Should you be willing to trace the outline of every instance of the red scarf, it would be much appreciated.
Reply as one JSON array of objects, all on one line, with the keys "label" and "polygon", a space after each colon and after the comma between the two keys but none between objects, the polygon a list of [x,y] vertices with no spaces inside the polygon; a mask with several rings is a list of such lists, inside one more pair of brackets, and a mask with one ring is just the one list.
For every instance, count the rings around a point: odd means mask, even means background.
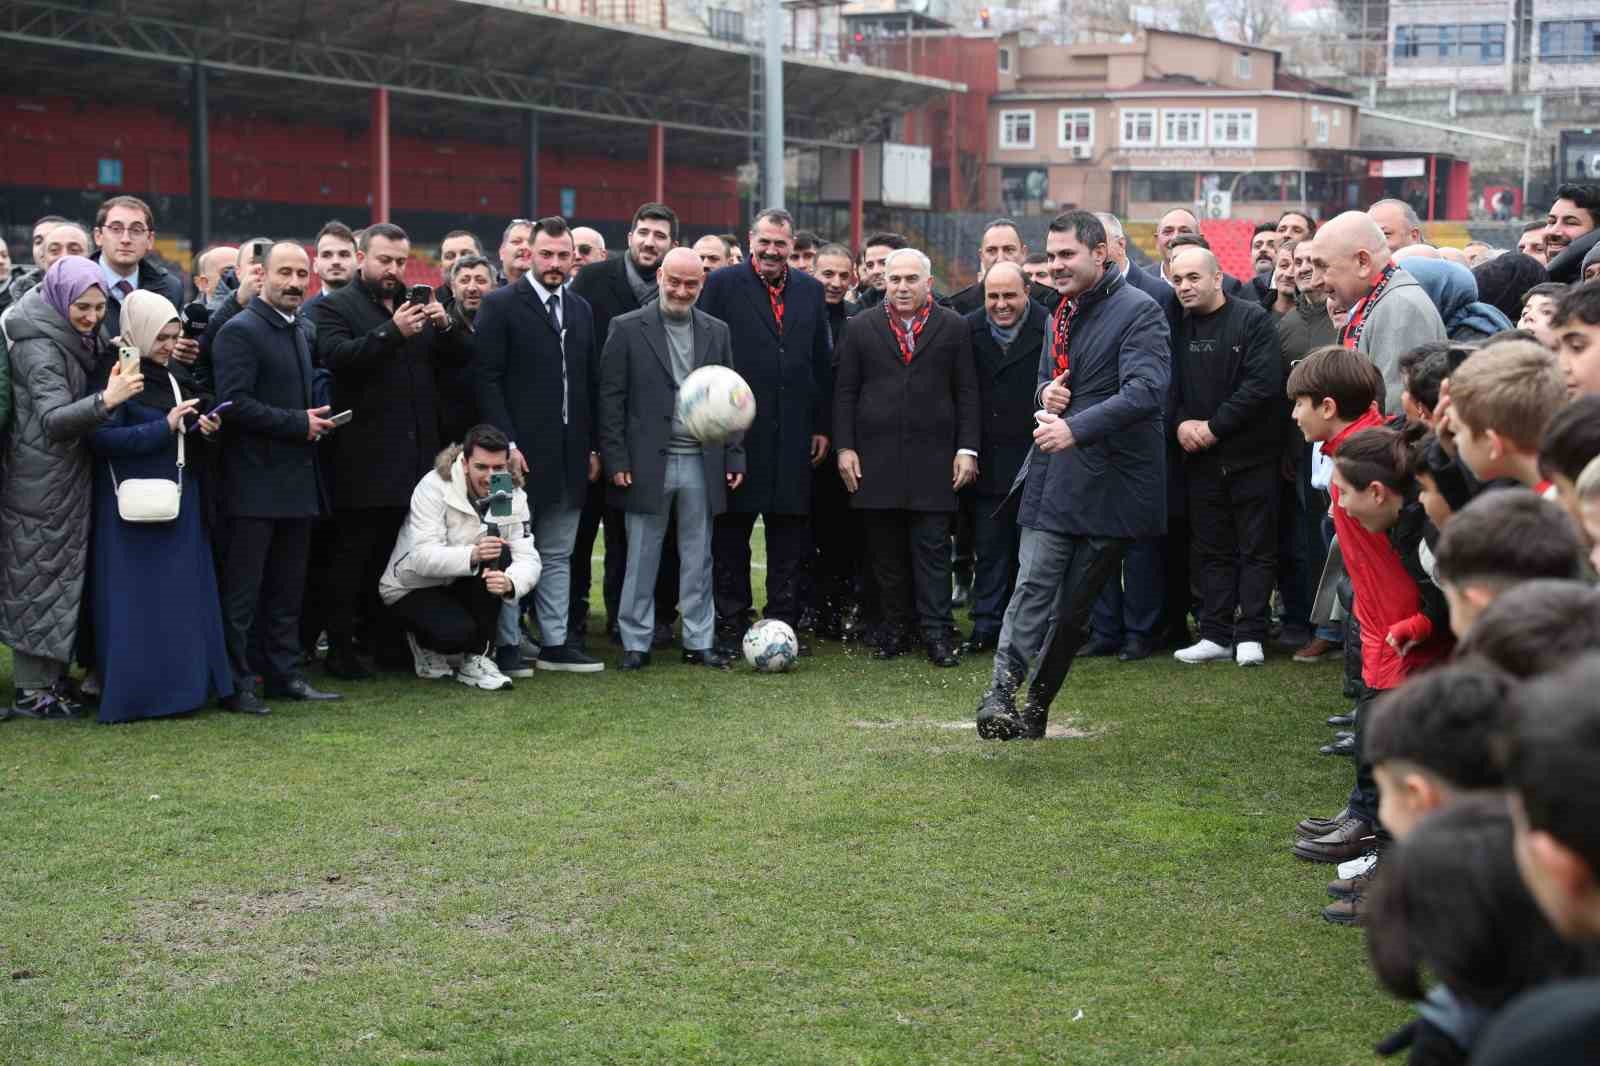
[{"label": "red scarf", "polygon": [[1391,262],[1383,270],[1378,280],[1368,294],[1358,301],[1351,311],[1341,338],[1342,347],[1353,350],[1357,348],[1368,317],[1372,309],[1385,293],[1397,268],[1396,264]]},{"label": "red scarf", "polygon": [[1051,322],[1052,336],[1051,348],[1057,376],[1067,371],[1070,366],[1068,347],[1071,324],[1078,308],[1079,300],[1061,300],[1052,316]]},{"label": "red scarf", "polygon": [[900,350],[904,365],[909,365],[914,357],[916,342],[931,313],[932,303],[930,298],[914,316],[909,329],[905,327],[890,305],[889,301],[885,300],[882,305],[885,309],[887,318]]},{"label": "red scarf", "polygon": [[753,271],[766,289],[769,299],[771,308],[779,335],[783,333],[783,325],[786,287],[788,275],[788,268],[786,264],[776,284],[770,283],[760,272],[755,260],[753,256],[749,260]]}]

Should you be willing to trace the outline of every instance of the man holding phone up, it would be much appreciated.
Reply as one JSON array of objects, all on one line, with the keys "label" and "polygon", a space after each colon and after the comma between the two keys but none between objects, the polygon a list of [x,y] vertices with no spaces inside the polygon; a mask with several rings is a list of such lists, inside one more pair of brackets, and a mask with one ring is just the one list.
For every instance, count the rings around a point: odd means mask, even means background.
[{"label": "man holding phone up", "polygon": [[352,418],[323,444],[329,452],[334,516],[326,667],[330,675],[353,680],[372,676],[353,646],[363,614],[376,623],[378,641],[391,634],[399,645],[399,632],[383,623],[376,595],[378,579],[404,521],[416,481],[430,470],[440,449],[437,382],[437,368],[459,366],[470,358],[469,344],[428,285],[408,290],[403,278],[411,246],[401,227],[385,223],[365,228],[357,244],[355,281],[318,301],[310,314],[316,326],[316,362],[333,375],[334,407]]},{"label": "man holding phone up", "polygon": [[440,452],[433,470],[422,477],[411,494],[410,511],[379,583],[383,602],[405,623],[417,675],[427,680],[450,676],[465,685],[489,691],[508,689],[514,684],[485,652],[493,647],[502,603],[512,603],[535,587],[542,565],[534,544],[528,499],[509,467],[509,440],[493,426],[479,425],[468,430],[463,443]]}]

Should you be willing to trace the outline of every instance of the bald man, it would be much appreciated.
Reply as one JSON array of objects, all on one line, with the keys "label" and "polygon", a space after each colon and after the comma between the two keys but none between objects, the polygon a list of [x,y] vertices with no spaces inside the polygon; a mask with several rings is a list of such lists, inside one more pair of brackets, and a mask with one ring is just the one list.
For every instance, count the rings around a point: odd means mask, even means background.
[{"label": "bald man", "polygon": [[238,251],[237,246],[219,245],[207,249],[197,258],[192,278],[200,302],[207,302],[221,277],[222,270],[235,262]]},{"label": "bald man", "polygon": [[1367,354],[1383,375],[1386,387],[1384,408],[1387,413],[1398,413],[1402,388],[1399,370],[1399,356],[1419,345],[1448,339],[1438,309],[1413,277],[1392,261],[1390,239],[1370,214],[1353,211],[1339,215],[1319,230],[1313,245],[1313,266],[1331,300],[1349,309],[1349,316],[1341,331],[1340,344]]},{"label": "bald man", "polygon": [[649,665],[655,628],[655,590],[663,543],[675,516],[679,565],[678,607],[682,615],[683,662],[726,670],[732,657],[716,648],[711,542],[712,518],[726,509],[727,493],[741,485],[745,468],[741,434],[725,442],[703,442],[691,436],[677,412],[677,392],[691,372],[706,365],[733,366],[729,327],[694,307],[706,278],[700,256],[681,246],[668,252],[657,271],[659,298],[644,307],[612,319],[601,362],[599,434],[610,505],[625,512],[627,559],[618,619],[624,650],[621,670],[637,670]]},{"label": "bald man", "polygon": [[572,232],[575,242],[574,271],[591,263],[603,261],[607,258],[607,250],[603,235],[591,227],[582,226],[573,228]]},{"label": "bald man", "polygon": [[1184,315],[1173,340],[1174,435],[1183,453],[1191,534],[1201,598],[1199,642],[1175,652],[1175,659],[1188,665],[1233,659],[1240,667],[1263,664],[1270,598],[1276,577],[1279,470],[1287,423],[1279,336],[1270,314],[1255,301],[1225,296],[1220,266],[1209,249],[1187,246],[1175,250],[1169,267]]}]

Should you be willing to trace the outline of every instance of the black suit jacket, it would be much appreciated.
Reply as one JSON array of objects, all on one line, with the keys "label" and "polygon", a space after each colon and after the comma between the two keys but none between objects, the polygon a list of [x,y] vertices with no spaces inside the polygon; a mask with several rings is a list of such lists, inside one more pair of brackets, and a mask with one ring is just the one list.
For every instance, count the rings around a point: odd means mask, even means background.
[{"label": "black suit jacket", "polygon": [[440,365],[460,366],[470,355],[459,327],[441,334],[430,322],[409,339],[402,335],[392,321],[392,312],[378,301],[360,278],[317,301],[312,309],[317,363],[332,374],[335,411],[352,410],[354,419],[330,437],[332,497],[338,508],[407,508],[418,479],[431,470],[441,448],[436,374]]},{"label": "black suit jacket", "polygon": [[850,500],[855,508],[906,510],[924,512],[955,511],[957,499],[952,485],[953,461],[959,448],[979,452],[979,466],[983,464],[979,410],[980,394],[967,321],[950,309],[934,306],[918,340],[911,363],[905,363],[885,312],[878,308],[857,319],[844,333],[839,355],[834,420],[836,449],[855,449],[861,463],[861,484]]},{"label": "black suit jacket", "polygon": [[527,277],[485,295],[476,320],[476,383],[480,418],[510,435],[529,465],[525,488],[534,507],[581,506],[587,492],[588,457],[599,448],[594,415],[597,355],[593,319],[588,303],[569,289],[562,296],[564,341]]},{"label": "black suit jacket", "polygon": [[[599,418],[601,447],[610,506],[637,513],[662,514],[665,507],[664,490],[668,450],[678,389],[673,373],[670,350],[658,303],[615,319],[602,355]],[[722,444],[702,444],[701,458],[710,510],[713,515],[724,512],[727,498],[726,474],[744,472],[744,451],[738,437]],[[691,370],[710,365],[732,366],[733,358],[727,325],[697,309],[693,311],[694,356]],[[609,483],[611,474],[622,471],[631,472],[632,486],[624,489]]]},{"label": "black suit jacket", "polygon": [[572,282],[569,290],[583,297],[591,306],[597,349],[603,350],[608,337],[610,323],[614,318],[640,309],[640,304],[626,276],[625,259],[628,252],[581,268]]},{"label": "black suit jacket", "polygon": [[225,441],[221,453],[221,513],[230,517],[292,519],[316,517],[327,509],[318,467],[318,444],[308,439],[308,409],[314,407],[310,328],[302,317],[289,322],[257,296],[218,333],[213,350],[218,402],[233,403],[223,418]]},{"label": "black suit jacket", "polygon": [[[149,259],[142,259],[138,265],[136,276],[136,290],[150,291],[166,297],[180,312],[183,306],[184,283],[181,277],[173,274]],[[106,311],[101,324],[101,331],[107,341],[120,335],[120,318],[121,302],[108,293]],[[101,253],[97,251],[88,257],[98,265],[101,260]]]},{"label": "black suit jacket", "polygon": [[729,326],[736,370],[750,386],[757,402],[755,421],[744,437],[747,468],[745,484],[729,497],[731,512],[800,515],[809,514],[811,491],[810,441],[813,435],[829,436],[832,388],[831,336],[822,284],[801,271],[789,270],[782,329],[775,322],[765,282],[746,263],[720,268],[708,278],[698,306]]},{"label": "black suit jacket", "polygon": [[1156,300],[1168,318],[1169,327],[1175,332],[1182,315],[1182,308],[1172,286],[1158,274],[1146,271],[1129,259],[1125,276],[1128,284],[1146,293]]},{"label": "black suit jacket", "polygon": [[979,450],[979,476],[974,488],[981,495],[1005,496],[1033,444],[1036,378],[1038,360],[1050,319],[1041,305],[1030,301],[1028,315],[1008,350],[1003,352],[991,333],[986,312],[982,308],[966,316],[980,391],[981,444]]}]

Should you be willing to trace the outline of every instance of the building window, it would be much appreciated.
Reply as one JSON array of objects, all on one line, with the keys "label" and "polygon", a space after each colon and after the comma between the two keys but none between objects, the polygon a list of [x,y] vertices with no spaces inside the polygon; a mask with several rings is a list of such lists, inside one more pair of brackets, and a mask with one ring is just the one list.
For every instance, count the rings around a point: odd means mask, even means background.
[{"label": "building window", "polygon": [[1009,110],[1000,112],[1000,149],[1030,149],[1035,146],[1034,127],[1034,112],[1030,110]]},{"label": "building window", "polygon": [[1009,48],[1003,47],[998,49],[998,68],[1001,73],[1008,73],[1011,69],[1011,52]]},{"label": "building window", "polygon": [[1047,170],[1042,167],[1022,168],[1004,167],[1001,172],[1001,196],[1005,211],[1014,214],[1025,214],[1042,212],[1049,193]]},{"label": "building window", "polygon": [[1315,138],[1318,143],[1328,143],[1330,139],[1330,122],[1328,116],[1323,114],[1314,114],[1312,120]]},{"label": "building window", "polygon": [[1121,147],[1149,147],[1156,145],[1156,130],[1157,112],[1153,109],[1125,109],[1120,112],[1121,130]]},{"label": "building window", "polygon": [[1394,61],[1400,65],[1437,66],[1499,65],[1506,61],[1506,26],[1502,23],[1484,24],[1400,25],[1395,28]]},{"label": "building window", "polygon": [[1241,53],[1236,57],[1235,66],[1235,75],[1237,79],[1244,80],[1249,80],[1252,76],[1252,63],[1251,56],[1247,53]]},{"label": "building window", "polygon": [[1215,109],[1210,112],[1210,144],[1214,147],[1253,147],[1256,142],[1256,109]]},{"label": "building window", "polygon": [[1062,109],[1058,112],[1059,128],[1059,147],[1066,148],[1077,146],[1091,147],[1094,139],[1094,114],[1092,110]]},{"label": "building window", "polygon": [[1566,20],[1562,21],[1547,21],[1540,23],[1540,35],[1539,60],[1552,63],[1593,62],[1600,59],[1600,20]]},{"label": "building window", "polygon": [[1129,200],[1142,203],[1189,203],[1195,199],[1196,192],[1195,177],[1192,172],[1135,172],[1130,175],[1129,188]]},{"label": "building window", "polygon": [[709,35],[716,39],[734,42],[743,42],[745,38],[744,15],[742,11],[726,7],[707,7],[707,18]]},{"label": "building window", "polygon": [[1165,146],[1203,146],[1205,142],[1205,112],[1201,110],[1162,110],[1162,122],[1161,143]]}]

